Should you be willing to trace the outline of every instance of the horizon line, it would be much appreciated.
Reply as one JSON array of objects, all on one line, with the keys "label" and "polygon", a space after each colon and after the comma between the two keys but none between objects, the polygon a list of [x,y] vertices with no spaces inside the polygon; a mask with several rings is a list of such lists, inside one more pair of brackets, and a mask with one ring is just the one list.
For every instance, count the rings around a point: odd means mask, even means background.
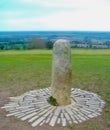
[{"label": "horizon line", "polygon": [[110,32],[110,30],[1,30],[0,32]]}]

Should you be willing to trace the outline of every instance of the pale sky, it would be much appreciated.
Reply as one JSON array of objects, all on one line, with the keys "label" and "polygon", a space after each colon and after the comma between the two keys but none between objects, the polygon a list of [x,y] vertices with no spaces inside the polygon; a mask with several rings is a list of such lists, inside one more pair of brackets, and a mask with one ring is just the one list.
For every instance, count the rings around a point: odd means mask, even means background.
[{"label": "pale sky", "polygon": [[79,31],[77,30],[86,31],[110,31],[110,0],[0,0],[0,31],[15,31],[20,30],[36,30],[34,31],[43,30],[66,30]]}]

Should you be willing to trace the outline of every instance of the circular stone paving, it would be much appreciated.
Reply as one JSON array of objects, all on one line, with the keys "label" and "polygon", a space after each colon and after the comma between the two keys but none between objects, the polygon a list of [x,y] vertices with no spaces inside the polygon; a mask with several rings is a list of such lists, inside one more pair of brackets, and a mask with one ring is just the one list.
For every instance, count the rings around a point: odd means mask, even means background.
[{"label": "circular stone paving", "polygon": [[25,93],[20,96],[14,97],[10,97],[10,102],[1,108],[4,108],[10,113],[6,115],[8,116],[15,116],[23,121],[26,120],[34,127],[38,125],[49,124],[50,126],[54,126],[56,124],[61,124],[62,126],[66,126],[67,124],[78,123],[82,122],[94,117],[101,115],[102,109],[104,107],[105,103],[97,94],[79,89],[73,88],[71,90],[71,102],[74,98],[75,103],[71,103],[70,105],[64,106],[53,106],[48,103],[47,100],[51,95],[51,88],[44,88],[46,89],[41,89],[30,91]]}]

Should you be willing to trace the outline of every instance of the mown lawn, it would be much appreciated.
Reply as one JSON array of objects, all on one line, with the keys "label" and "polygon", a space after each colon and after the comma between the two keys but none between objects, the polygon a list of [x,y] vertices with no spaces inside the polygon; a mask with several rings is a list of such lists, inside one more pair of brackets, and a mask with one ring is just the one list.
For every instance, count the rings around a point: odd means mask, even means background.
[{"label": "mown lawn", "polygon": [[[103,114],[97,118],[92,119],[81,124],[68,126],[70,129],[77,130],[110,130],[110,50],[95,50],[73,49],[72,52],[72,59],[73,81],[73,87],[79,88],[97,93],[98,94],[102,97],[102,99],[106,101],[106,105],[104,109]],[[0,91],[3,90],[10,91],[12,96],[20,95],[21,94],[29,90],[34,90],[32,89],[40,88],[49,87],[51,82],[51,71],[52,55],[52,51],[46,50],[27,50],[25,51],[1,51],[0,54]]]}]

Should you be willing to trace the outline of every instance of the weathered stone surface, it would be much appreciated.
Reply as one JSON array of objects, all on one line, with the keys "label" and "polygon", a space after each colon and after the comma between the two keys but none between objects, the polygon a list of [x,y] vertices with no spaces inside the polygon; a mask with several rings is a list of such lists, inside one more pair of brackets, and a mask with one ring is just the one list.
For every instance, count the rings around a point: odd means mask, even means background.
[{"label": "weathered stone surface", "polygon": [[68,41],[66,40],[64,40],[60,39],[62,40],[58,40],[54,43],[53,50],[53,55],[52,72],[52,85],[51,83],[52,91],[52,96],[57,99],[58,105],[67,105],[71,103],[70,97],[71,93],[72,80],[72,76],[71,61],[71,54],[70,45]]}]

